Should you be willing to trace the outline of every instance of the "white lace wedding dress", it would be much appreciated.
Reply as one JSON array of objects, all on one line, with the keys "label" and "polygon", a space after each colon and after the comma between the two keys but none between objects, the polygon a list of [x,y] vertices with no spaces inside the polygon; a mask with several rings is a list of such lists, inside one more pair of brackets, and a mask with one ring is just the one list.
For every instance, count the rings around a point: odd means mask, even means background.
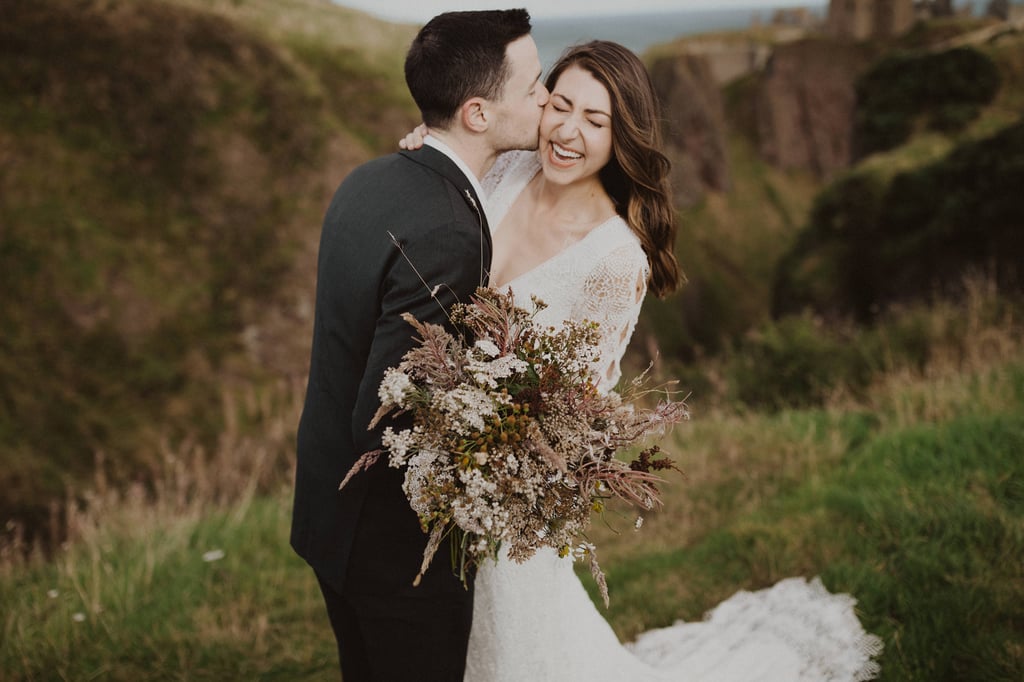
[{"label": "white lace wedding dress", "polygon": [[[788,579],[760,592],[739,592],[709,613],[703,622],[683,623],[644,633],[635,642],[622,646],[574,573],[571,559],[560,559],[553,551],[543,550],[521,565],[503,557],[480,566],[475,583],[475,603],[465,678],[466,682],[631,682],[666,681],[727,682],[854,681],[872,679],[879,670],[871,658],[881,651],[881,641],[863,631],[853,609],[855,602],[850,596],[830,594],[818,580]],[[595,228],[582,240],[509,283],[518,301],[527,302],[532,293],[550,306],[539,314],[540,321],[555,325],[566,319],[588,318],[600,322],[604,338],[600,375],[602,389],[609,390],[620,377],[619,363],[634,328],[646,289],[647,261],[638,240],[618,216]],[[540,167],[533,153],[510,153],[502,156],[484,181],[490,225],[496,229],[511,204]]]}]

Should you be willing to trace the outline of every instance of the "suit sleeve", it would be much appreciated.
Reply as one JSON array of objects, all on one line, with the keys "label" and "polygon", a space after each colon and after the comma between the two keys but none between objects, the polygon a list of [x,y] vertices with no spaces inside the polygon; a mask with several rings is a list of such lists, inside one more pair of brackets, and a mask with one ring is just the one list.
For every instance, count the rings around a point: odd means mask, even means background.
[{"label": "suit sleeve", "polygon": [[[414,346],[414,329],[400,316],[407,311],[420,321],[444,325],[450,329],[447,314],[455,302],[467,302],[480,283],[481,227],[475,224],[449,223],[426,229],[417,229],[406,234],[394,233],[402,248],[394,246],[394,252],[382,281],[381,307],[365,371],[362,378],[353,415],[352,431],[357,454],[380,448],[384,424],[369,432],[367,427],[379,406],[378,387],[387,368],[397,366],[405,353]],[[381,238],[390,239],[385,232]]]}]

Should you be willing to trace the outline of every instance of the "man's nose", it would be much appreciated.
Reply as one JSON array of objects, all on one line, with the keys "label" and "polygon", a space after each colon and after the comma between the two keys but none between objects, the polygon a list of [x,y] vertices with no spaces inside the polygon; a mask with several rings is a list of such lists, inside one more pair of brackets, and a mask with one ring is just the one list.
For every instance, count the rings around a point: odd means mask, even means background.
[{"label": "man's nose", "polygon": [[538,106],[542,107],[546,105],[549,99],[550,94],[546,87],[542,83],[538,89]]}]

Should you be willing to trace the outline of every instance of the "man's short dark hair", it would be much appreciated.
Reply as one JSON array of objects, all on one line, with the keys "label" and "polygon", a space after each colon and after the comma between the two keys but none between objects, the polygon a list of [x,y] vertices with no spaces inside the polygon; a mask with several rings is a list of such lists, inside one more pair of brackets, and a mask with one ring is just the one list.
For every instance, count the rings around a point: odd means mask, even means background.
[{"label": "man's short dark hair", "polygon": [[447,128],[463,103],[474,96],[491,100],[500,99],[510,68],[506,60],[507,45],[531,32],[530,16],[525,9],[505,10],[451,12],[437,15],[423,27],[413,41],[405,61],[406,82],[426,125],[442,129]]}]

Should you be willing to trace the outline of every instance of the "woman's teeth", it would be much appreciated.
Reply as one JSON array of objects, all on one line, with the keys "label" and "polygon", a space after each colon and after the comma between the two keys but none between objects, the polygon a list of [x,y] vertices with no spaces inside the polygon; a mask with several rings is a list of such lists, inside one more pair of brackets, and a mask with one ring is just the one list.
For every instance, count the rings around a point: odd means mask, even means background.
[{"label": "woman's teeth", "polygon": [[582,158],[582,155],[567,149],[556,144],[552,143],[552,146],[556,156],[563,159],[569,160],[573,160]]}]

